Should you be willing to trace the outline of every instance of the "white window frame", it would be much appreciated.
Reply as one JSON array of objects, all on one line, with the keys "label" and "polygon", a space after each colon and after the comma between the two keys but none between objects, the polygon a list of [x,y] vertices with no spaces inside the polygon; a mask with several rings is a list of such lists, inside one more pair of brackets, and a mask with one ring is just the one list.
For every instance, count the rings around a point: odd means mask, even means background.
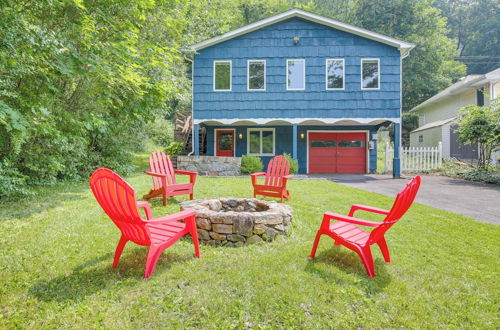
[{"label": "white window frame", "polygon": [[[306,64],[305,59],[287,59],[286,62],[286,90],[289,91],[305,90],[306,84],[306,77],[305,73],[306,69]],[[302,62],[304,63],[303,68],[303,79],[304,85],[303,83],[303,88],[289,88],[288,83],[288,71],[289,61],[297,61]]]},{"label": "white window frame", "polygon": [[[275,154],[275,149],[276,135],[275,128],[248,128],[247,131],[247,155],[262,156],[274,156]],[[262,132],[265,131],[269,131],[273,132],[273,152],[271,153],[262,153]],[[254,131],[260,132],[260,152],[258,153],[250,153],[250,132],[256,132]]]},{"label": "white window frame", "polygon": [[[360,63],[360,82],[361,90],[368,90],[366,91],[373,90],[380,90],[381,84],[381,73],[380,62],[380,58],[361,58]],[[363,85],[363,61],[376,61],[377,63],[379,77],[378,78],[378,87],[376,88],[364,88]]]},{"label": "white window frame", "polygon": [[[254,59],[252,60],[247,60],[247,91],[265,91],[266,89],[266,66],[267,68],[266,60],[258,60]],[[250,70],[249,72],[250,67],[250,63],[263,63],[264,65],[264,76],[263,74],[264,80],[264,88],[262,89],[250,89],[250,85],[249,87],[250,81]]]},{"label": "white window frame", "polygon": [[[333,90],[331,91],[340,90],[345,90],[345,60],[342,58],[327,58],[325,61],[325,84],[326,90]],[[342,63],[343,70],[342,81],[342,87],[340,88],[329,88],[328,85],[328,62],[330,61],[341,61]]]},{"label": "white window frame", "polygon": [[[228,92],[232,91],[232,61],[230,60],[217,60],[213,61],[213,91],[216,92]],[[216,64],[218,63],[229,63],[230,65],[230,77],[229,82],[230,84],[229,89],[216,89],[216,80],[215,82],[216,76]]]}]

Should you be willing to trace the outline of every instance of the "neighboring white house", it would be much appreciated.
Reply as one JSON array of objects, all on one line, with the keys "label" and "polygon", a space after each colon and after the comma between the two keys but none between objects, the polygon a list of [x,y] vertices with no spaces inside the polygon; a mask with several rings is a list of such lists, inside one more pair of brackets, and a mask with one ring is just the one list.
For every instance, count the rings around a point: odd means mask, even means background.
[{"label": "neighboring white house", "polygon": [[492,100],[500,96],[500,68],[488,73],[479,75],[469,75],[410,110],[419,115],[419,127],[410,133],[410,147],[436,147],[441,140],[443,148],[443,158],[473,159],[477,159],[477,149],[471,146],[465,146],[458,142],[458,135],[455,131],[455,119],[457,118],[459,109],[465,106],[472,105],[489,105]]}]

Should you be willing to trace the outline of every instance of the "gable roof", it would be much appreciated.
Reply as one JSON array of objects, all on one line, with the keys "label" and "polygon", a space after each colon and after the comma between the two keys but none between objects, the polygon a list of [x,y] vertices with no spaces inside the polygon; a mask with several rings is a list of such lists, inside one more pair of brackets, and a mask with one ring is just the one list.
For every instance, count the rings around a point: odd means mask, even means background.
[{"label": "gable roof", "polygon": [[494,70],[485,74],[468,75],[430,98],[410,110],[410,112],[417,111],[421,110],[421,109],[444,99],[458,94],[464,91],[480,87],[485,84],[491,82],[495,83],[500,81],[500,67]]},{"label": "gable roof", "polygon": [[443,126],[443,125],[453,121],[457,118],[455,117],[447,119],[428,123],[412,131],[411,133],[426,130],[432,128]]},{"label": "gable roof", "polygon": [[402,56],[404,57],[408,55],[411,49],[415,47],[415,45],[390,37],[355,26],[337,21],[326,17],[315,14],[299,9],[293,9],[282,13],[253,23],[237,29],[228,32],[220,36],[209,39],[190,46],[195,51],[197,51],[236,37],[288,19],[293,18],[299,18],[317,23],[346,32],[350,33],[395,47],[399,49]]}]

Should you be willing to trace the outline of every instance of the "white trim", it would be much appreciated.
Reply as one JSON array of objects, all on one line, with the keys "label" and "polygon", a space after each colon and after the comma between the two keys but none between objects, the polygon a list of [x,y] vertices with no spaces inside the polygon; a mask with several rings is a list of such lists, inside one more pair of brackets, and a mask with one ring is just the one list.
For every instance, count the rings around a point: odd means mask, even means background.
[{"label": "white trim", "polygon": [[[247,155],[260,156],[274,156],[276,148],[275,147],[276,139],[276,135],[275,128],[247,128],[247,148],[246,153]],[[262,132],[265,131],[272,131],[273,133],[273,152],[271,153],[262,153]],[[250,146],[250,132],[252,131],[257,131],[261,132],[260,135],[260,152],[258,153],[251,153],[249,152]]]},{"label": "white trim", "polygon": [[366,133],[365,154],[366,152],[366,166],[365,171],[368,175],[369,171],[369,135],[370,131],[368,130],[306,130],[306,173],[309,174],[309,133],[357,133],[362,132]]},{"label": "white trim", "polygon": [[[228,92],[232,91],[232,60],[214,60],[213,63],[213,91],[216,92]],[[216,89],[215,86],[216,86],[215,81],[215,74],[216,72],[215,68],[217,63],[229,63],[230,65],[230,72],[229,70],[230,76],[229,82],[230,84],[229,89]]]},{"label": "white trim", "polygon": [[[266,91],[266,66],[267,68],[266,60],[254,59],[250,59],[252,60],[247,60],[247,91]],[[251,89],[249,88],[250,80],[250,73],[249,69],[251,61],[252,62],[259,62],[264,63],[264,76],[263,74],[264,80],[264,88],[262,89]]]},{"label": "white trim", "polygon": [[282,13],[256,22],[245,26],[241,28],[230,31],[220,36],[209,39],[190,46],[195,52],[211,46],[236,37],[259,29],[293,17],[297,17],[334,28],[339,30],[357,35],[369,39],[390,45],[399,49],[402,56],[408,54],[415,45],[390,37],[371,31],[315,14],[299,9],[293,9]]},{"label": "white trim", "polygon": [[233,132],[234,145],[233,146],[233,156],[231,157],[235,157],[236,146],[236,142],[237,138],[236,135],[236,129],[234,128],[217,128],[219,129],[214,129],[214,151],[213,155],[216,156],[217,152],[217,131],[225,131],[232,130]]},{"label": "white trim", "polygon": [[340,124],[354,125],[361,124],[371,124],[375,125],[386,121],[390,121],[394,123],[401,123],[401,119],[392,117],[376,118],[313,118],[307,117],[305,118],[232,118],[194,119],[192,123],[197,124],[205,123],[212,124],[232,125],[238,123],[242,123],[245,125],[260,125],[281,123],[286,125],[297,124],[310,124],[305,122],[317,122],[313,125],[323,124],[325,125]]},{"label": "white trim", "polygon": [[[345,60],[342,58],[327,58],[325,61],[325,87],[327,91],[336,91],[345,90]],[[328,61],[341,61],[342,63],[343,72],[341,73],[343,74],[342,81],[342,87],[340,88],[329,88],[328,85]]]},{"label": "white trim", "polygon": [[[380,90],[381,86],[381,75],[380,58],[361,58],[360,61],[360,78],[361,90],[367,90],[365,91],[376,90]],[[377,62],[378,70],[378,87],[376,88],[364,88],[363,85],[363,61],[375,61]]]},{"label": "white trim", "polygon": [[[191,128],[191,134],[195,133],[194,132],[194,94],[195,93],[191,92],[191,119],[192,123]],[[194,89],[194,60],[188,59],[191,63],[191,71],[192,69],[191,76],[191,91],[195,90]],[[194,143],[191,143],[192,147],[191,150],[192,151],[188,153],[188,157],[189,156],[195,153],[194,147]]]},{"label": "white trim", "polygon": [[[289,91],[305,90],[306,84],[306,74],[305,76],[306,68],[306,63],[305,59],[286,59],[286,90]],[[288,61],[303,62],[303,88],[289,88],[288,81]]]}]

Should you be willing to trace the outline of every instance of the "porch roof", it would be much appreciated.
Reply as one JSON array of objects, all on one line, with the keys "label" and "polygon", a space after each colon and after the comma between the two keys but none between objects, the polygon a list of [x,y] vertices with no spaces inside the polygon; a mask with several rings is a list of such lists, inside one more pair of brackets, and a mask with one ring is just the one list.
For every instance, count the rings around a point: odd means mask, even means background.
[{"label": "porch roof", "polygon": [[341,126],[361,125],[379,125],[386,122],[400,123],[400,118],[225,118],[223,119],[194,119],[194,124],[221,125],[232,125],[236,126],[255,125],[303,125],[336,125]]}]

